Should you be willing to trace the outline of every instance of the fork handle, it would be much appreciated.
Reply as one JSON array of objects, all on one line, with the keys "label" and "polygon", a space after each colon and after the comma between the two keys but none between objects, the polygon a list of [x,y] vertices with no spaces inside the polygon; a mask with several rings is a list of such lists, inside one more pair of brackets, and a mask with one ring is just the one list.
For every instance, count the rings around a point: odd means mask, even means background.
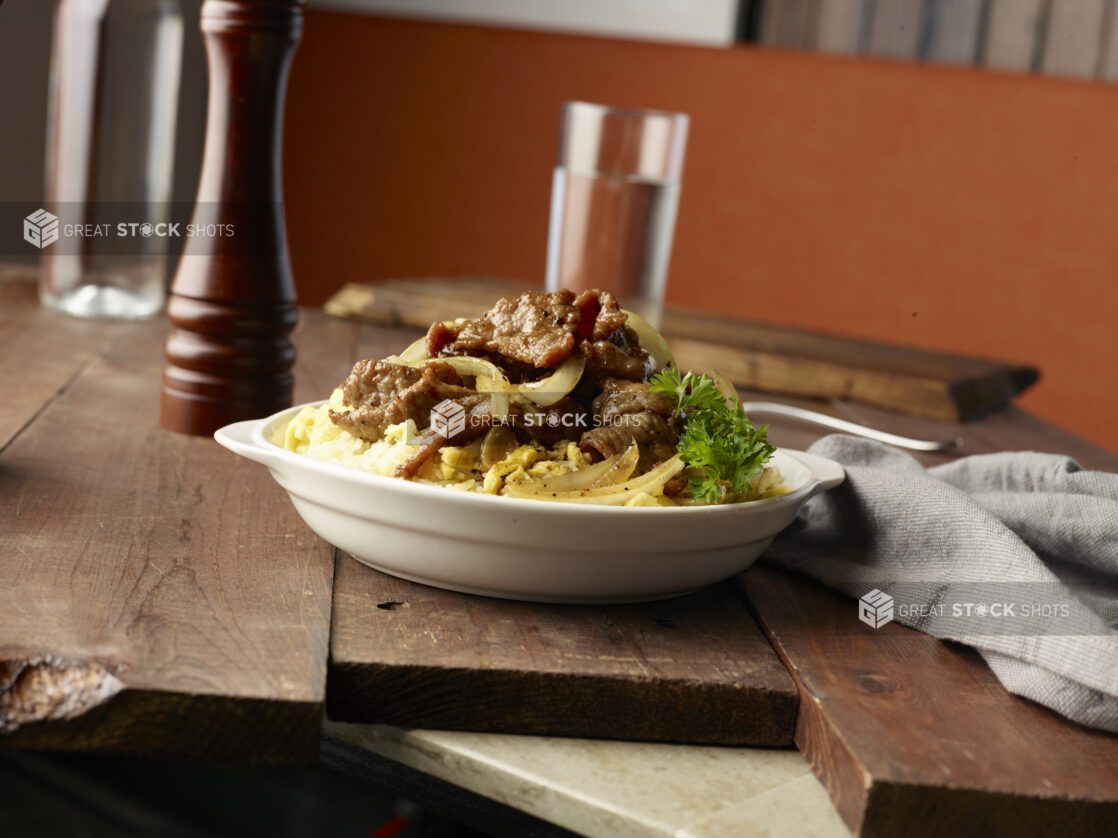
[{"label": "fork handle", "polygon": [[817,412],[784,404],[769,402],[743,402],[742,406],[747,414],[758,413],[766,413],[786,416],[821,425],[873,440],[916,451],[939,451],[948,450],[962,445],[962,439],[942,440],[938,441],[914,439],[882,431]]}]

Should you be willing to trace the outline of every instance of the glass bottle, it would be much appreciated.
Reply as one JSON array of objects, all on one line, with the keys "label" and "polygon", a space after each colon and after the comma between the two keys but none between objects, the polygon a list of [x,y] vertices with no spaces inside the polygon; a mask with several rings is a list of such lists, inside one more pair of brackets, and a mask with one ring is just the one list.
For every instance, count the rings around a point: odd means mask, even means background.
[{"label": "glass bottle", "polygon": [[165,299],[168,269],[168,242],[165,225],[169,216],[182,45],[182,14],[178,0],[59,0],[56,9],[51,70],[46,183],[47,211],[59,218],[58,241],[43,247],[39,297],[44,305],[75,315],[90,317],[141,318],[158,314]]}]

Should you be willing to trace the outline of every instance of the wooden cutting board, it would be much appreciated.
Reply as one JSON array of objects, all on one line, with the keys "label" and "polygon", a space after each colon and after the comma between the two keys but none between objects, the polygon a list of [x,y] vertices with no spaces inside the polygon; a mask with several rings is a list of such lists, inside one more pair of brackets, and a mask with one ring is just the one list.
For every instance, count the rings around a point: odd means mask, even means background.
[{"label": "wooden cutting board", "polygon": [[407,727],[677,742],[784,746],[791,745],[798,700],[792,680],[728,583],[670,601],[622,606],[539,605],[458,594],[392,578],[341,554],[337,561],[327,694],[327,716],[336,721],[389,723]]},{"label": "wooden cutting board", "polygon": [[[1039,378],[1035,367],[938,353],[823,334],[769,324],[731,320],[670,307],[665,311],[662,328],[683,368],[699,370],[718,369],[741,388],[806,397],[847,399],[917,416],[952,421],[970,419],[1005,405]],[[465,277],[452,279],[406,279],[346,285],[323,306],[328,313],[377,323],[428,327],[432,321],[482,314],[497,298],[522,292],[523,285],[494,279]]]},{"label": "wooden cutting board", "polygon": [[856,602],[803,578],[760,565],[739,578],[740,589],[799,686],[801,698],[795,741],[829,791],[838,811],[854,833],[861,836],[1027,835],[1098,836],[1118,833],[1118,736],[1083,728],[1034,703],[1007,693],[974,649],[945,642],[892,622],[875,630],[858,622]]},{"label": "wooden cutting board", "polygon": [[[752,618],[728,586],[719,586],[683,599],[633,606],[552,606],[470,596],[406,582],[378,572],[339,552],[333,590],[333,610],[327,684],[327,712],[335,721],[391,723],[407,727],[726,744],[791,745],[797,702],[794,684]],[[400,350],[412,337],[401,330],[364,327],[353,343],[351,359],[381,357]],[[317,386],[326,394],[341,378],[322,378]]]}]

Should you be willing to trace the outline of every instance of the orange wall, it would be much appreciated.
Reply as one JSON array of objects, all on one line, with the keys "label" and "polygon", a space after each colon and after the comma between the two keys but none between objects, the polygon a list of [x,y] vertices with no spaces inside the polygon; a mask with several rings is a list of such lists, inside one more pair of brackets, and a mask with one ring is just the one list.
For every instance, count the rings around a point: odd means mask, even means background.
[{"label": "orange wall", "polygon": [[286,121],[285,184],[293,264],[302,301],[316,305],[344,282],[404,276],[484,274],[542,282],[550,185],[560,102],[575,99],[687,111],[693,119],[667,297],[671,302],[758,319],[1041,365],[1043,381],[1021,399],[1021,406],[1118,451],[1118,391],[1111,381],[1118,353],[1118,86],[920,65],[741,48],[711,49],[383,19],[311,10],[292,72]]}]

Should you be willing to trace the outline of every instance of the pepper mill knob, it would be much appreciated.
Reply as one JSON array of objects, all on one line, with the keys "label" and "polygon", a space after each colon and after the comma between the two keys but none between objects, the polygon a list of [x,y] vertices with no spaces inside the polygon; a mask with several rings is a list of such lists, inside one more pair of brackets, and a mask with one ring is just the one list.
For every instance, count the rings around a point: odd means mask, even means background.
[{"label": "pepper mill knob", "polygon": [[173,328],[166,343],[161,412],[162,427],[190,434],[207,435],[228,423],[267,415],[292,404],[294,349],[288,337],[298,319],[283,216],[280,167],[283,106],[289,62],[302,30],[302,0],[205,0],[200,15],[209,71],[209,97],[202,169],[192,227],[172,284],[167,314]]}]

